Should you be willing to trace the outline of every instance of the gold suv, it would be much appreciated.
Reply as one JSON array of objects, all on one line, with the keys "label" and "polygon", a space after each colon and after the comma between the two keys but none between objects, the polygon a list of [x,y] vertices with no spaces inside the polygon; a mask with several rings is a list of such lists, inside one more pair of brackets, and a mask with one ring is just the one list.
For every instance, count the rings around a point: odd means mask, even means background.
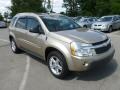
[{"label": "gold suv", "polygon": [[63,78],[67,75],[69,71],[84,71],[89,69],[97,65],[102,63],[102,65],[103,65],[111,60],[112,60],[115,51],[111,43],[111,40],[103,33],[102,32],[85,29],[80,28],[80,26],[71,19],[68,17],[63,15],[57,14],[45,14],[25,13],[22,13],[18,14],[13,18],[9,28],[9,37],[11,44],[11,48],[14,53],[17,53],[23,50],[32,54],[44,60],[48,63],[48,66],[50,71],[55,77],[59,78]]}]

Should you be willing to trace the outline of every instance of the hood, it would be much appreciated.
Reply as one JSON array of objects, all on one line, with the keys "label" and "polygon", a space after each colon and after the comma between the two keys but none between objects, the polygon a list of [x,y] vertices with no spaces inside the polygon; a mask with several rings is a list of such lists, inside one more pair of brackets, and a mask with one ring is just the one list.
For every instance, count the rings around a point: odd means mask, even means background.
[{"label": "hood", "polygon": [[78,22],[78,24],[82,27],[88,23],[84,23]]},{"label": "hood", "polygon": [[94,25],[103,25],[110,24],[112,22],[95,22]]},{"label": "hood", "polygon": [[71,41],[74,42],[72,41],[79,42],[90,43],[94,43],[102,41],[106,39],[107,39],[107,37],[104,33],[96,31],[84,29],[79,29],[75,30],[68,30],[64,31],[54,32],[55,34],[59,35],[59,39],[62,39],[62,41],[68,40],[66,41]]}]

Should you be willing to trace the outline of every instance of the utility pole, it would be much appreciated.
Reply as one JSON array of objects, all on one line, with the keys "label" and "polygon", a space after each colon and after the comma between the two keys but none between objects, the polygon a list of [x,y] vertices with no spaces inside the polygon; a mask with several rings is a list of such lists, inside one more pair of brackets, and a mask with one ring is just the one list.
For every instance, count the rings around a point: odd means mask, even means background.
[{"label": "utility pole", "polygon": [[51,10],[53,13],[54,4],[54,0],[52,0],[52,1],[51,5],[52,3],[51,7],[52,5],[52,10]]},{"label": "utility pole", "polygon": [[47,8],[49,13],[52,11],[51,2],[51,0],[48,0]]},{"label": "utility pole", "polygon": [[44,0],[44,8],[47,8],[47,11],[50,12],[48,13],[53,12],[53,8],[54,0]]}]

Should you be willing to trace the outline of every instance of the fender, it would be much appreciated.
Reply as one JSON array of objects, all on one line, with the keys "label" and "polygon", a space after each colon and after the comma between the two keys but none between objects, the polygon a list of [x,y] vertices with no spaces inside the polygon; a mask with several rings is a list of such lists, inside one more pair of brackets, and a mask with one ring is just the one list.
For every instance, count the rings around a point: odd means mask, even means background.
[{"label": "fender", "polygon": [[[45,44],[47,45],[44,45],[48,47],[45,47],[44,54],[45,54],[46,49],[49,47],[54,48],[61,52],[64,56],[66,60],[66,62],[68,66],[69,70],[71,70],[71,68],[75,67],[73,66],[73,62],[71,58],[71,54],[70,51],[71,53],[70,49],[67,48],[71,48],[68,46],[71,46],[67,44],[70,44],[56,39],[54,39],[49,37],[47,41],[45,41]],[[64,44],[63,45],[63,43],[64,43]],[[46,55],[44,55],[44,56],[45,56]]]}]

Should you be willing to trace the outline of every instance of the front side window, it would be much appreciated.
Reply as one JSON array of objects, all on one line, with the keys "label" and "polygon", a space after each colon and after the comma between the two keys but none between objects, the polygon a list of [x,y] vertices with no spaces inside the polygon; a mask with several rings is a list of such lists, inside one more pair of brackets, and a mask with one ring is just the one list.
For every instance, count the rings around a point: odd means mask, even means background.
[{"label": "front side window", "polygon": [[16,23],[15,27],[18,28],[22,29],[26,29],[26,24],[27,22],[26,18],[19,18]]},{"label": "front side window", "polygon": [[119,20],[119,17],[116,16],[112,19],[115,21]]},{"label": "front side window", "polygon": [[47,16],[41,16],[41,18],[45,24],[46,26],[49,30],[49,31],[54,32],[58,31],[71,30],[76,29],[81,27],[71,19],[65,16],[55,15],[49,15]]},{"label": "front side window", "polygon": [[95,18],[90,18],[89,21],[92,22],[96,21]]},{"label": "front side window", "polygon": [[28,18],[27,21],[27,29],[30,30],[37,30],[34,32],[39,32],[39,31],[40,27],[39,29],[40,25],[39,23],[36,19],[32,18]]},{"label": "front side window", "polygon": [[13,17],[13,20],[12,18],[10,26],[13,26],[17,18],[18,17]]}]

